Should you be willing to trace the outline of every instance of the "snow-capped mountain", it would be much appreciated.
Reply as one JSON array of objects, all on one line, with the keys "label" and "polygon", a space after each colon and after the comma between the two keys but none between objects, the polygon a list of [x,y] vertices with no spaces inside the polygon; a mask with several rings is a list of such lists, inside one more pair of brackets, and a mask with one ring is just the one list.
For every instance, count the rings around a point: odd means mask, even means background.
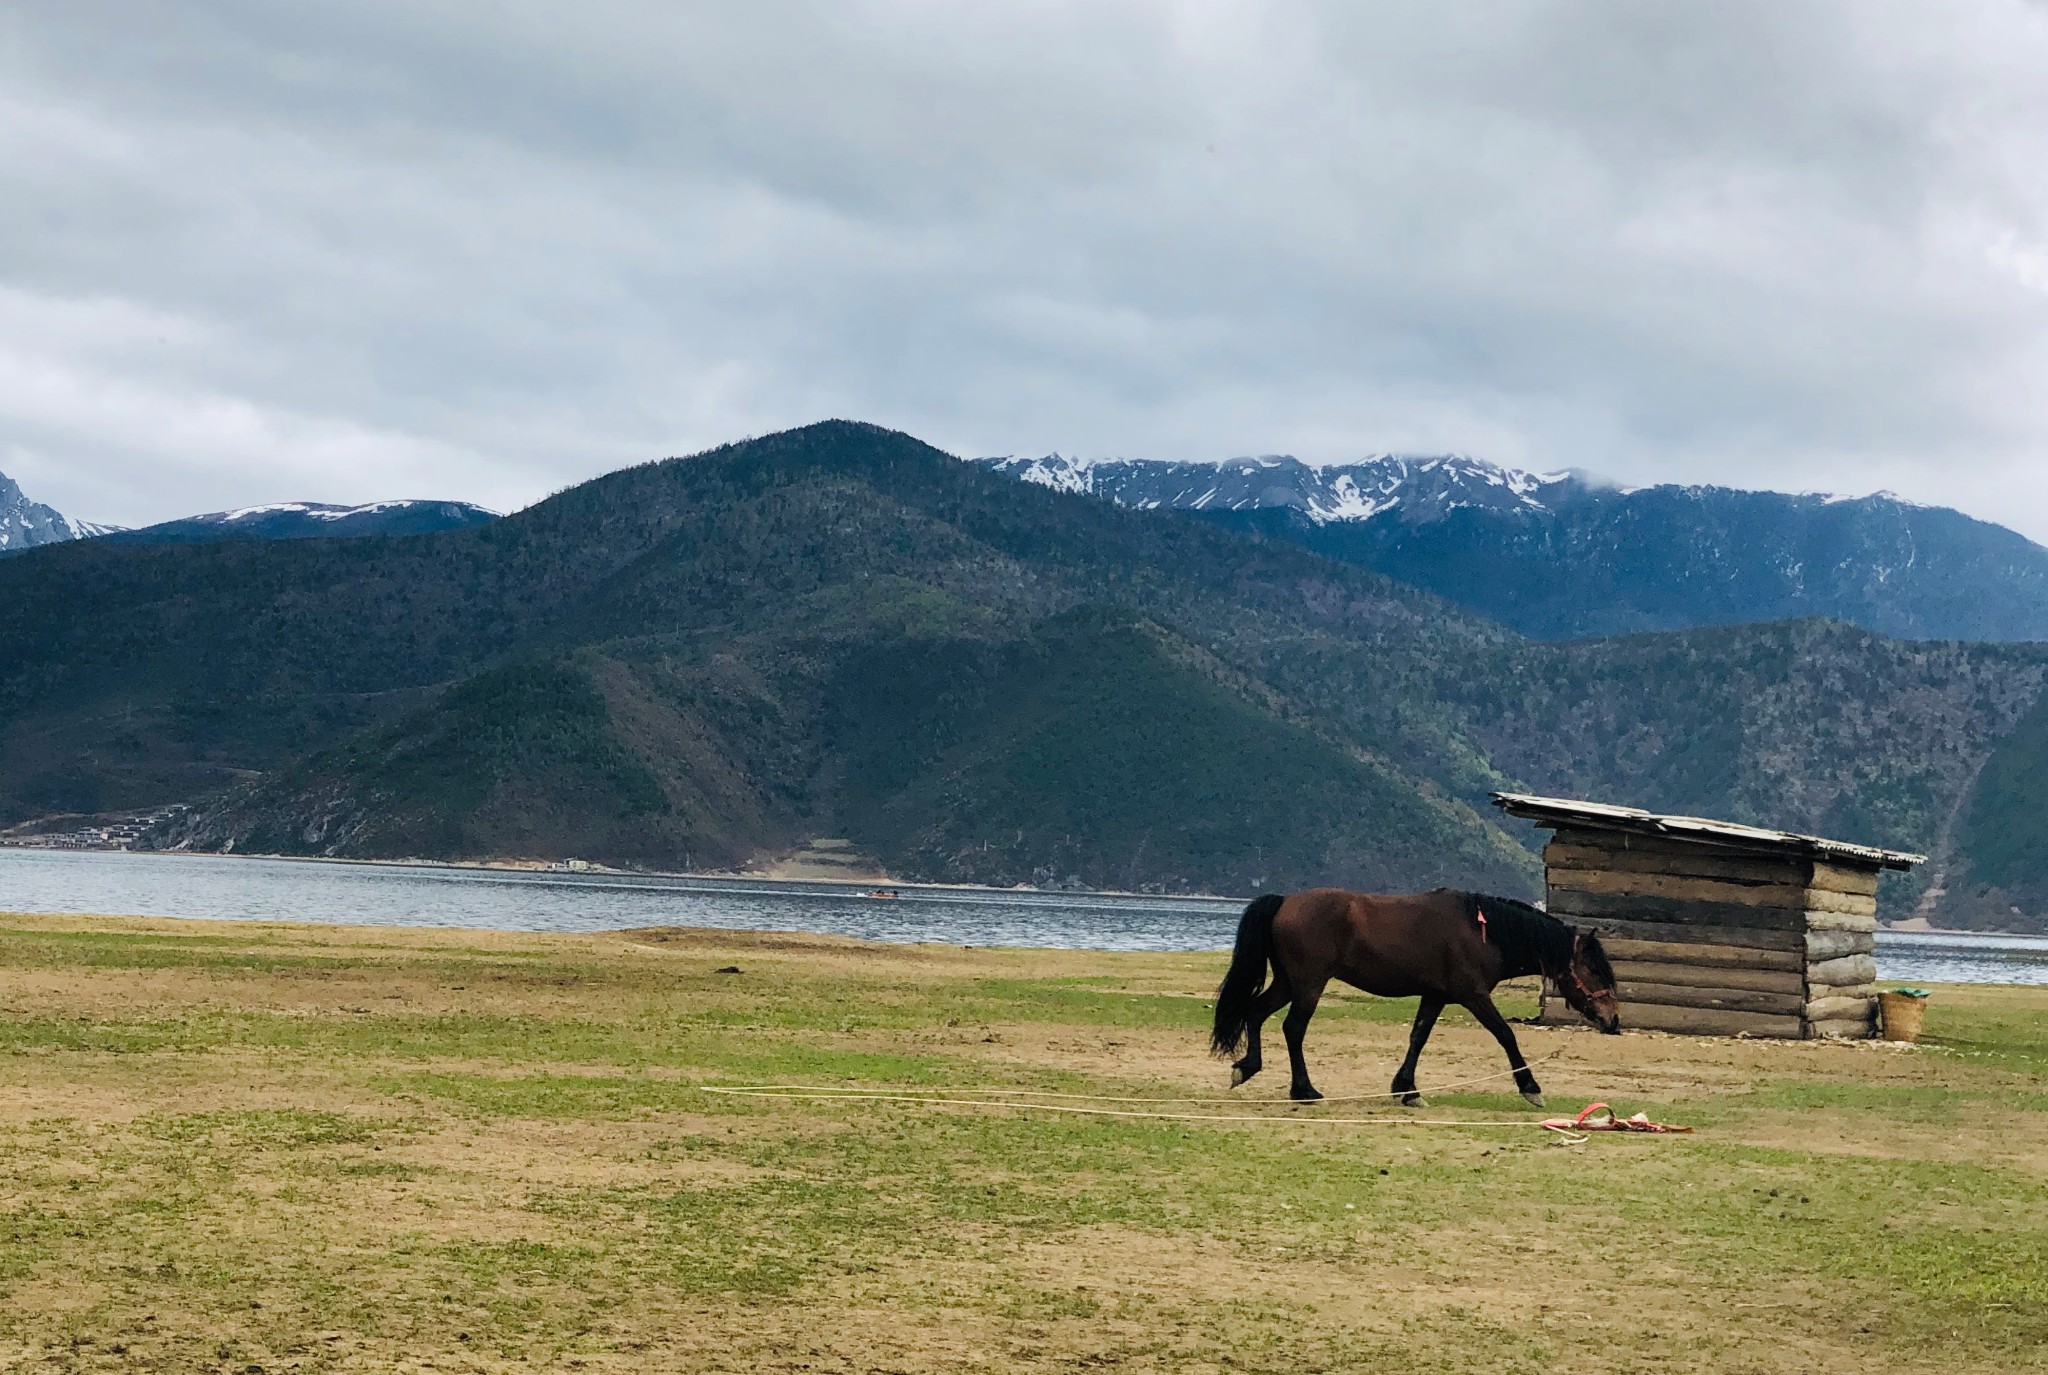
[{"label": "snow-capped mountain", "polygon": [[1749,491],[1709,486],[1620,487],[1576,470],[1535,474],[1464,457],[1382,457],[1318,468],[1281,456],[1198,463],[1052,457],[976,460],[1008,476],[1141,509],[1176,508],[1240,530],[1281,538],[1414,584],[1535,637],[1566,638],[1817,616],[1835,617],[1896,637],[2048,641],[2048,551],[2012,531],[1944,508],[1916,505],[1886,493],[1855,497]]},{"label": "snow-capped mountain", "polygon": [[461,501],[399,500],[352,506],[310,502],[274,503],[200,515],[136,529],[72,520],[46,505],[29,500],[13,480],[0,473],[0,556],[47,544],[101,537],[117,543],[160,544],[414,534],[472,527],[498,519],[498,513]]},{"label": "snow-capped mountain", "polygon": [[92,537],[112,532],[118,528],[72,520],[47,505],[29,500],[12,479],[0,472],[0,554],[11,553],[41,545]]},{"label": "snow-capped mountain", "polygon": [[115,538],[124,543],[201,543],[231,540],[280,540],[430,533],[485,524],[498,518],[498,513],[460,501],[396,500],[353,506],[308,502],[273,503],[189,517],[122,533]]},{"label": "snow-capped mountain", "polygon": [[1508,511],[1545,509],[1546,502],[1584,480],[1571,472],[1529,473],[1458,455],[1423,457],[1379,456],[1348,464],[1311,466],[1289,456],[1244,457],[1213,463],[1112,459],[1086,460],[1056,454],[1041,458],[993,458],[976,460],[1010,476],[1058,490],[1094,495],[1142,510],[1163,507],[1209,512],[1286,508],[1317,524],[1370,519],[1393,511],[1409,523],[1431,520],[1463,507]]}]

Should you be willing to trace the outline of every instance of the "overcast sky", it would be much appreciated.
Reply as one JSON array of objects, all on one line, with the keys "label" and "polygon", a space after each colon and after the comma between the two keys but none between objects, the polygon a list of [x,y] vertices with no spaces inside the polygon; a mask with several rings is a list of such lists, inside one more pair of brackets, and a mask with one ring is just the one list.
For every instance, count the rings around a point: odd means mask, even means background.
[{"label": "overcast sky", "polygon": [[342,2],[13,0],[0,10],[0,468],[67,515],[130,524],[262,500],[462,497],[507,510],[606,469],[835,415],[883,422],[962,454],[1059,452],[1185,459],[1272,452],[1333,461],[1384,451],[1460,451],[1524,467],[1586,466],[1634,483],[1671,480],[1852,492],[1883,488],[2048,534],[2048,11],[2006,2],[1677,4],[1023,3]]}]

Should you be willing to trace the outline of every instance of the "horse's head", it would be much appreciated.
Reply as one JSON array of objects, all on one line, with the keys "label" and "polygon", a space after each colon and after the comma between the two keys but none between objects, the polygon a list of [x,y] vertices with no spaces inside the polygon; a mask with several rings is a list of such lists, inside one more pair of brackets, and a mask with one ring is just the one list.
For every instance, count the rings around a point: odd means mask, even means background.
[{"label": "horse's head", "polygon": [[1570,967],[1554,980],[1569,1005],[1606,1034],[1619,1034],[1621,1026],[1615,976],[1598,936],[1588,930],[1575,930]]}]

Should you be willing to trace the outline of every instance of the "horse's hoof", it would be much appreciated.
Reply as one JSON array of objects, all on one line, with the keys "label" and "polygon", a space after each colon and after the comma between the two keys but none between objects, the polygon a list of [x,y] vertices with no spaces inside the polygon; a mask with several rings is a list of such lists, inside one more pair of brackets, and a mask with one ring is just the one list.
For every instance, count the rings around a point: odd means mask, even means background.
[{"label": "horse's hoof", "polygon": [[1248,1080],[1252,1076],[1242,1065],[1232,1065],[1230,1087],[1234,1089]]},{"label": "horse's hoof", "polygon": [[1539,1091],[1526,1091],[1522,1095],[1528,1103],[1537,1108],[1544,1108],[1546,1104],[1543,1094]]},{"label": "horse's hoof", "polygon": [[1410,1093],[1403,1096],[1400,1104],[1405,1107],[1419,1108],[1428,1106],[1427,1101],[1421,1093]]},{"label": "horse's hoof", "polygon": [[1320,1101],[1324,1096],[1312,1087],[1290,1088],[1290,1099],[1299,1102]]}]

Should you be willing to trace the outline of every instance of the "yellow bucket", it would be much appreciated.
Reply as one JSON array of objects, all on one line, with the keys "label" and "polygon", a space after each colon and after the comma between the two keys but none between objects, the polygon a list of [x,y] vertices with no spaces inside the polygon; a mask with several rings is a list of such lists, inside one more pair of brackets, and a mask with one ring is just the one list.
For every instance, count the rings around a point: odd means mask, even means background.
[{"label": "yellow bucket", "polygon": [[1926,995],[1901,992],[1884,992],[1880,998],[1883,1036],[1885,1040],[1911,1043],[1917,1041],[1921,1034],[1927,999]]}]

